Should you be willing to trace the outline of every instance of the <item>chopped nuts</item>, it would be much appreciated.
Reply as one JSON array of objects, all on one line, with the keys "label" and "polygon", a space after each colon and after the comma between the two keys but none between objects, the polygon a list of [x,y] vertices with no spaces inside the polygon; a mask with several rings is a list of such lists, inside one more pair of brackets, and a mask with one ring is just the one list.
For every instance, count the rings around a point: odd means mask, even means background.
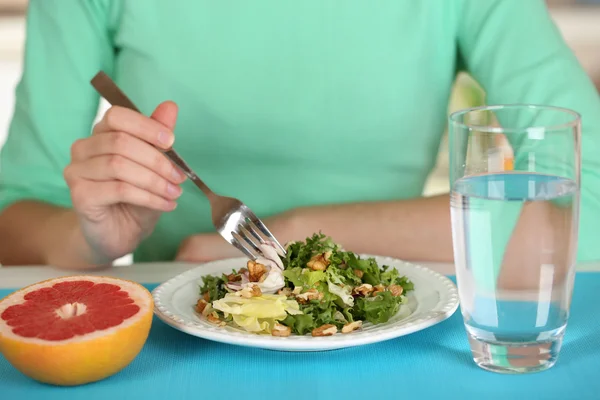
[{"label": "chopped nuts", "polygon": [[241,275],[232,273],[232,274],[227,275],[227,278],[228,282],[237,282],[242,280],[242,279]]},{"label": "chopped nuts", "polygon": [[207,302],[210,302],[210,296],[209,292],[205,292],[203,295],[203,299]]},{"label": "chopped nuts", "polygon": [[362,278],[364,274],[364,272],[358,269],[354,269],[354,273],[358,278]]},{"label": "chopped nuts", "polygon": [[385,291],[385,286],[384,286],[381,284],[374,286],[374,290],[372,294],[374,296],[381,292]]},{"label": "chopped nuts", "polygon": [[202,314],[205,309],[208,305],[209,303],[203,299],[199,299],[196,305],[196,311],[201,314]]},{"label": "chopped nuts", "polygon": [[249,260],[247,264],[248,269],[249,273],[249,281],[252,282],[259,282],[263,276],[267,273],[267,267],[264,265],[251,260]]},{"label": "chopped nuts", "polygon": [[362,326],[362,321],[358,320],[360,321],[355,321],[351,323],[344,325],[342,329],[342,333],[344,334],[349,333],[361,328]]},{"label": "chopped nuts", "polygon": [[278,292],[279,295],[284,295],[288,297],[292,295],[292,290],[290,288],[287,287],[280,289]]},{"label": "chopped nuts", "polygon": [[312,334],[313,337],[316,337],[331,336],[337,333],[337,327],[334,325],[330,324],[326,324],[318,328],[313,329]]},{"label": "chopped nuts", "polygon": [[207,317],[208,322],[220,326],[224,326],[227,324],[223,321],[221,321],[216,313],[217,312],[210,313]]},{"label": "chopped nuts", "polygon": [[331,251],[327,251],[327,252],[315,255],[311,259],[307,264],[307,267],[314,271],[321,271],[325,270],[330,263],[329,259],[333,253]]},{"label": "chopped nuts", "polygon": [[369,295],[373,290],[373,286],[369,284],[363,284],[353,289],[353,294],[356,295],[364,296],[365,297]]},{"label": "chopped nuts", "polygon": [[235,294],[239,296],[245,298],[258,297],[262,295],[262,291],[258,285],[254,284],[255,285],[248,286],[237,292]]},{"label": "chopped nuts", "polygon": [[277,322],[271,332],[272,336],[282,337],[286,337],[291,335],[291,328],[281,324],[278,323]]},{"label": "chopped nuts", "polygon": [[299,303],[304,304],[311,300],[322,300],[324,296],[323,293],[320,292],[315,289],[310,289],[304,293],[296,295],[296,299]]},{"label": "chopped nuts", "polygon": [[403,287],[399,285],[392,285],[388,286],[387,290],[391,292],[392,296],[397,297],[401,296],[403,292]]}]

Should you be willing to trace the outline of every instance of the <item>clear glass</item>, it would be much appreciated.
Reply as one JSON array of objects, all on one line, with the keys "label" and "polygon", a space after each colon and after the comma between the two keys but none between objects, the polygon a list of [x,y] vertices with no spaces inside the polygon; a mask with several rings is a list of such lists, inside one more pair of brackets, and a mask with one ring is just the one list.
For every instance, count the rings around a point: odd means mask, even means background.
[{"label": "clear glass", "polygon": [[578,239],[580,180],[580,116],[574,111],[554,107],[527,105],[507,105],[474,108],[453,113],[449,119],[449,141],[452,227],[455,264],[462,314],[474,360],[481,368],[502,373],[521,373],[541,371],[550,368],[557,360],[568,319],[575,273],[574,269]]}]

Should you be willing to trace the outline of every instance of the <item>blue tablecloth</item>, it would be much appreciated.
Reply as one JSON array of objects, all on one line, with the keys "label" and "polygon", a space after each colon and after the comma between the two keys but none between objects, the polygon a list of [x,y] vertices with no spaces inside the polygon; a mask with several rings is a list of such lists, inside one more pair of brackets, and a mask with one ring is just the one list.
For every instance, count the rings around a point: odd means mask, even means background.
[{"label": "blue tablecloth", "polygon": [[[144,349],[131,365],[117,375],[103,381],[79,387],[63,388],[40,384],[22,375],[0,357],[0,400],[32,398],[48,400],[57,399],[178,399],[279,399],[283,400],[300,399],[444,399],[451,398],[476,399],[600,399],[600,273],[577,273],[572,312],[559,362],[551,369],[541,373],[526,375],[499,375],[479,369],[472,361],[459,310],[448,320],[427,330],[386,342],[356,348],[318,353],[285,353],[225,345],[204,340],[181,333],[156,320]],[[0,290],[0,297],[7,295],[10,290]]]}]

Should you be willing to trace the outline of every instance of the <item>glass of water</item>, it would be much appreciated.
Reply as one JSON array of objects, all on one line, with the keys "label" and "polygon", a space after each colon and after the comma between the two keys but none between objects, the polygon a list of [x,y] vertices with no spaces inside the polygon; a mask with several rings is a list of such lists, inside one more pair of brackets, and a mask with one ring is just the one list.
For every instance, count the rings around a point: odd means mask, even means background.
[{"label": "glass of water", "polygon": [[580,116],[574,111],[555,107],[526,105],[507,105],[474,108],[453,113],[449,119],[451,203],[454,254],[461,309],[474,360],[482,368],[496,372],[511,373],[535,372],[550,368],[557,360],[567,323],[574,280],[578,237],[580,182]]}]

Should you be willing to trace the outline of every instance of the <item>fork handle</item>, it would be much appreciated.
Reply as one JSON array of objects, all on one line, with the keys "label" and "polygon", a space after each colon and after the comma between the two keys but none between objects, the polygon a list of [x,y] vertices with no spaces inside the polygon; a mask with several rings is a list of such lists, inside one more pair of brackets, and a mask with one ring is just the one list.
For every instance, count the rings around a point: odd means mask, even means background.
[{"label": "fork handle", "polygon": [[[92,86],[96,89],[98,93],[108,101],[112,106],[119,106],[133,110],[139,113],[140,111],[110,77],[102,71],[99,71],[91,81]],[[178,154],[172,147],[165,150],[159,149],[162,153],[181,169],[188,178],[212,201],[217,196],[193,171],[188,165]]]}]

